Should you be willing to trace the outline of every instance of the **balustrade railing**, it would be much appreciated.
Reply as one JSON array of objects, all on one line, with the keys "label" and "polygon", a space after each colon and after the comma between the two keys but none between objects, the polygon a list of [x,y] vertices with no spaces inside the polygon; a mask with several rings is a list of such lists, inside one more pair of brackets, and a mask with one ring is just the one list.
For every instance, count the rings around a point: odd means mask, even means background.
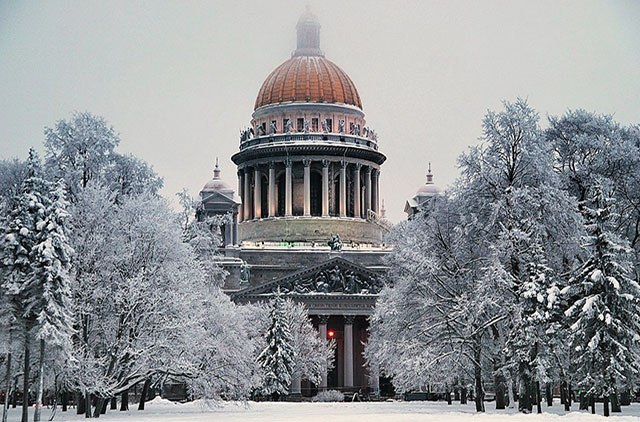
[{"label": "balustrade railing", "polygon": [[277,134],[263,135],[240,142],[240,151],[250,147],[280,143],[307,141],[327,142],[358,145],[370,148],[376,151],[378,150],[377,142],[371,139],[355,135],[334,133],[286,133],[282,134]]}]

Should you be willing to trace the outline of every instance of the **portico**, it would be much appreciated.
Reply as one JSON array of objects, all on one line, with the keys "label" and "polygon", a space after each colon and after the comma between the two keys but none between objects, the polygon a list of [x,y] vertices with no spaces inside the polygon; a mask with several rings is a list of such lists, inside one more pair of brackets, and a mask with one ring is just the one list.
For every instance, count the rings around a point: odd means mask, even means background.
[{"label": "portico", "polygon": [[232,295],[235,302],[243,303],[269,300],[277,290],[287,297],[306,305],[313,322],[321,337],[336,342],[334,367],[324,374],[319,385],[315,385],[307,380],[294,379],[291,393],[309,395],[318,390],[333,389],[344,391],[377,391],[378,383],[378,374],[372,374],[364,359],[364,344],[367,339],[368,318],[371,313],[381,286],[375,273],[341,258],[334,258],[325,262],[261,285],[240,290]]}]

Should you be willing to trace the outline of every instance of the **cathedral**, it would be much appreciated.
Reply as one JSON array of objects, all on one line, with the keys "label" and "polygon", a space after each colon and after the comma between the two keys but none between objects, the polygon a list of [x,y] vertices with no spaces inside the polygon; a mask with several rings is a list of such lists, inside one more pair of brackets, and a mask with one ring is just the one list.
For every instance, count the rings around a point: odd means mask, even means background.
[{"label": "cathedral", "polygon": [[[363,355],[367,334],[368,322],[380,290],[385,269],[384,257],[392,250],[384,241],[391,225],[384,217],[380,195],[381,168],[387,157],[379,150],[377,133],[366,121],[360,96],[351,78],[339,67],[327,58],[320,48],[320,24],[312,12],[306,11],[297,22],[297,47],[292,56],[267,76],[258,92],[249,128],[241,132],[239,149],[231,158],[237,167],[237,191],[223,181],[217,164],[212,179],[201,189],[202,215],[230,215],[222,229],[221,263],[228,272],[224,288],[236,303],[268,301],[277,290],[294,300],[304,303],[321,336],[334,339],[337,345],[334,367],[324,375],[319,386],[304,379],[293,379],[291,394],[309,396],[323,389],[379,393],[380,377],[366,365]],[[427,199],[438,194],[429,168],[427,183],[407,203],[405,210],[411,219]]]}]

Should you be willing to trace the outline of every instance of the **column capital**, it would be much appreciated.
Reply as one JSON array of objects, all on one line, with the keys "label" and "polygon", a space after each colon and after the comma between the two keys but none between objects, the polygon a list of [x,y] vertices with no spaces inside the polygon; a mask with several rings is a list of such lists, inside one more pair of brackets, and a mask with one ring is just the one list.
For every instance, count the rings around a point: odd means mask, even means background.
[{"label": "column capital", "polygon": [[329,315],[318,315],[319,324],[327,324],[330,317]]},{"label": "column capital", "polygon": [[356,317],[355,315],[344,315],[344,324],[347,325],[353,325],[354,321],[355,321]]},{"label": "column capital", "polygon": [[361,167],[362,169],[362,164],[360,163],[355,163],[354,166],[355,166],[355,170],[360,171]]},{"label": "column capital", "polygon": [[306,167],[310,167],[312,160],[310,159],[303,159],[302,162],[305,168]]},{"label": "column capital", "polygon": [[292,166],[292,161],[289,159],[285,159],[284,162],[285,167],[291,168]]},{"label": "column capital", "polygon": [[240,177],[244,175],[244,169],[240,169],[240,167],[237,171],[238,178],[239,177]]},{"label": "column capital", "polygon": [[340,167],[343,169],[345,169],[347,165],[347,162],[345,160],[341,160],[340,163]]},{"label": "column capital", "polygon": [[269,161],[268,166],[269,169],[274,169],[275,167],[275,163],[273,161]]},{"label": "column capital", "polygon": [[329,160],[325,159],[321,160],[323,168],[327,168],[328,167],[330,163]]},{"label": "column capital", "polygon": [[366,166],[365,172],[367,175],[371,175],[372,173],[372,169],[373,171],[372,167],[368,166]]}]

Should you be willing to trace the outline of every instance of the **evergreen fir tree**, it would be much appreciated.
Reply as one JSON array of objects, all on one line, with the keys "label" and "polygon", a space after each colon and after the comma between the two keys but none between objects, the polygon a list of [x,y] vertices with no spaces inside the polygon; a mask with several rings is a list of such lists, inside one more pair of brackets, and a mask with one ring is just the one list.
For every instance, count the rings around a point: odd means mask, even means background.
[{"label": "evergreen fir tree", "polygon": [[34,421],[39,421],[42,407],[44,372],[45,342],[63,351],[63,355],[70,353],[71,341],[71,336],[73,332],[72,299],[69,276],[72,250],[67,239],[64,223],[68,216],[67,209],[68,204],[65,198],[65,192],[62,182],[59,182],[50,195],[51,200],[46,212],[46,218],[39,223],[37,227],[38,242],[35,246],[31,255],[31,260],[34,266],[33,274],[23,286],[26,300],[25,312],[29,315],[35,315],[35,335],[39,341],[40,355],[38,373],[39,384],[37,395],[37,405],[35,410]]},{"label": "evergreen fir tree", "polygon": [[570,325],[580,388],[588,397],[604,399],[604,415],[609,416],[609,400],[615,397],[620,388],[630,386],[637,378],[640,368],[640,286],[627,275],[630,267],[628,247],[614,233],[612,227],[612,199],[607,197],[602,186],[596,184],[590,208],[587,203],[583,208],[587,235],[583,247],[588,251],[588,258],[576,272],[569,285],[561,293],[568,298],[569,306],[565,313],[570,321]]},{"label": "evergreen fir tree", "polygon": [[535,239],[531,245],[523,276],[524,280],[516,284],[514,293],[517,297],[519,305],[515,308],[514,325],[509,332],[506,344],[506,353],[519,368],[521,386],[520,390],[519,411],[527,413],[531,412],[533,403],[537,404],[540,412],[539,397],[539,384],[548,380],[546,369],[550,366],[544,348],[546,341],[547,312],[546,310],[548,283],[548,278],[551,270],[546,264],[545,255],[539,240]]},{"label": "evergreen fir tree", "polygon": [[[24,182],[22,191],[15,200],[9,215],[8,223],[5,229],[2,252],[4,274],[3,291],[10,299],[15,315],[16,321],[22,325],[24,340],[24,360],[23,391],[28,391],[29,387],[30,352],[30,335],[37,316],[30,305],[31,301],[42,293],[36,288],[29,287],[35,272],[33,260],[34,250],[40,239],[39,232],[45,224],[47,212],[48,200],[44,193],[48,191],[48,186],[45,180],[41,177],[42,171],[40,161],[35,151],[31,149],[26,163],[27,171],[27,177]],[[22,422],[27,422],[28,416],[28,400],[23,400]]]},{"label": "evergreen fir tree", "polygon": [[291,383],[291,379],[295,366],[295,354],[293,346],[293,337],[290,331],[286,310],[286,305],[285,301],[278,291],[272,305],[270,313],[270,319],[271,323],[266,335],[267,345],[257,358],[258,362],[264,371],[263,394],[270,394],[276,399],[288,394]]}]

